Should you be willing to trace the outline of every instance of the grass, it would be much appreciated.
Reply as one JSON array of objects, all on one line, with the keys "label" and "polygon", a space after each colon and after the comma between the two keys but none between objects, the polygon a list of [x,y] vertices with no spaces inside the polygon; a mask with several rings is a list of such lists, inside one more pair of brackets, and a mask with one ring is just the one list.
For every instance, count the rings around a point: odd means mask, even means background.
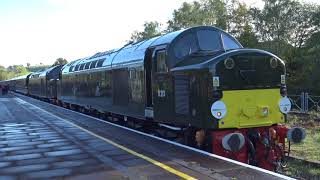
[{"label": "grass", "polygon": [[[288,125],[292,127],[296,126],[304,128],[306,131],[306,138],[302,143],[298,144],[291,144],[291,150],[290,154],[310,161],[320,161],[320,112],[312,112],[314,113],[307,114],[295,113],[291,113],[288,117]],[[301,160],[296,160],[292,159],[288,161],[288,166],[284,170],[284,174],[301,179],[320,179],[320,165],[318,165],[307,163]]]},{"label": "grass", "polygon": [[320,161],[320,152],[319,154],[320,146],[320,121],[318,121],[318,114],[294,114],[288,116],[288,120],[289,126],[294,126],[303,127],[306,131],[306,137],[304,141],[302,143],[298,144],[292,144],[291,147],[291,154],[308,160],[313,160]]},{"label": "grass", "polygon": [[292,144],[291,147],[291,155],[297,156],[308,160],[313,160],[320,161],[320,128],[316,129],[306,129],[306,137],[304,141],[302,143],[298,144]]}]

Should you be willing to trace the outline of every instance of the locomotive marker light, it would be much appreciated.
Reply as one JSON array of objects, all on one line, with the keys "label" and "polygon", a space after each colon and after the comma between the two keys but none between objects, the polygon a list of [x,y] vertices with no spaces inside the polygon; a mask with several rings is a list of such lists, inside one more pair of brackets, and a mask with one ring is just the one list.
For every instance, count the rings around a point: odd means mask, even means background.
[{"label": "locomotive marker light", "polygon": [[270,64],[271,68],[275,69],[277,67],[278,63],[277,59],[275,59],[274,57],[270,59]]},{"label": "locomotive marker light", "polygon": [[217,101],[213,103],[211,107],[211,113],[215,118],[220,119],[224,118],[227,112],[226,106],[224,102],[220,101]]},{"label": "locomotive marker light", "polygon": [[285,75],[281,75],[281,84],[285,84],[286,80]]},{"label": "locomotive marker light", "polygon": [[226,68],[226,69],[230,70],[234,68],[235,64],[234,60],[231,58],[227,58],[226,60],[225,58],[224,64]]},{"label": "locomotive marker light", "polygon": [[289,113],[291,109],[291,103],[289,99],[290,98],[284,97],[280,99],[279,106],[281,112],[285,114]]}]

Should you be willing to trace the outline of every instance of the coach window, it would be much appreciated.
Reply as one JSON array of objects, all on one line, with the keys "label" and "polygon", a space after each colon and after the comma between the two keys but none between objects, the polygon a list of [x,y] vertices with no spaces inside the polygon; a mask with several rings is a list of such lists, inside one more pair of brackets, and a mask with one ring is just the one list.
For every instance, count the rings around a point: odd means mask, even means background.
[{"label": "coach window", "polygon": [[74,66],[72,66],[69,68],[69,72],[72,72],[74,70]]},{"label": "coach window", "polygon": [[86,64],[81,64],[79,70],[83,70],[85,65]]},{"label": "coach window", "polygon": [[90,68],[91,69],[96,67],[97,60],[92,62],[91,61]]},{"label": "coach window", "polygon": [[77,66],[76,64],[75,71],[77,71],[79,70],[79,65],[80,67],[79,63]]},{"label": "coach window", "polygon": [[97,67],[102,67],[103,63],[105,59],[104,57],[104,59],[100,59],[97,64]]},{"label": "coach window", "polygon": [[157,54],[157,72],[163,73],[168,72],[168,68],[166,64],[166,51],[164,50],[160,50],[162,51],[158,51]]},{"label": "coach window", "polygon": [[90,62],[87,62],[85,65],[85,69],[89,69],[90,65]]}]

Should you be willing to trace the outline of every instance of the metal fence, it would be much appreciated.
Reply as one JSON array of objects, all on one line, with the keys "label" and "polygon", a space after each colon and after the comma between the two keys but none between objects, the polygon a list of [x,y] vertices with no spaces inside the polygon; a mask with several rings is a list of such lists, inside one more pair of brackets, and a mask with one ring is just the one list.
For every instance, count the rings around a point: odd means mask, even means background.
[{"label": "metal fence", "polygon": [[305,113],[307,113],[311,111],[320,111],[320,96],[313,96],[308,94],[308,93],[303,92],[299,95],[288,95],[288,97],[291,101],[292,105],[292,109],[293,111],[297,111]]}]

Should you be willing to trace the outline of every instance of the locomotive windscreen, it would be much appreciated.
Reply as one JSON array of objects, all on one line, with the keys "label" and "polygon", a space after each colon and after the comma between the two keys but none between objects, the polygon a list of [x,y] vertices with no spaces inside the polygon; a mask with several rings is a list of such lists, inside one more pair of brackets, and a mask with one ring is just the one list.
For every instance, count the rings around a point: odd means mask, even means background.
[{"label": "locomotive windscreen", "polygon": [[283,63],[279,60],[266,54],[256,53],[248,53],[246,54],[236,55],[226,59],[218,63],[216,67],[216,75],[214,76],[219,76],[220,82],[220,87],[225,90],[246,89],[250,89],[279,88],[281,85],[281,76],[285,75],[285,68]]},{"label": "locomotive windscreen", "polygon": [[174,60],[176,64],[184,59],[189,56],[202,55],[204,56],[210,54],[216,54],[220,52],[223,52],[230,49],[235,49],[242,48],[240,44],[234,39],[230,36],[220,31],[209,29],[202,29],[190,32],[180,37],[175,43],[173,50],[175,56]]}]

